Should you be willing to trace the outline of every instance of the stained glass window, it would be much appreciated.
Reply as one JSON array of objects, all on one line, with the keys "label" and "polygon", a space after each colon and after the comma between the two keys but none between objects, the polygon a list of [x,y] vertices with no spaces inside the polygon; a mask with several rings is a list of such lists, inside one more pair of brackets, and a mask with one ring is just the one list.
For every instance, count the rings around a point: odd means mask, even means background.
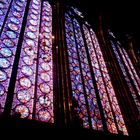
[{"label": "stained glass window", "polygon": [[[86,22],[81,19],[79,13],[81,12],[76,12],[77,8],[65,14],[65,23],[66,39],[68,55],[69,62],[70,74],[72,89],[72,95],[77,101],[79,105],[77,109],[79,116],[83,121],[83,126],[88,129],[92,124],[92,128],[96,130],[103,130],[103,121],[101,118],[101,109],[103,110],[103,114],[107,128],[110,133],[118,133],[120,130],[124,135],[128,135],[128,133],[124,121],[119,105],[117,100],[115,91],[114,91],[108,71],[103,57],[101,49],[96,36],[89,23]],[[101,107],[99,107],[99,102],[97,102],[97,95],[100,99]],[[79,17],[77,20],[74,15],[76,13]],[[82,96],[82,101],[81,99]]]},{"label": "stained glass window", "polygon": [[[2,19],[0,22],[0,26],[1,28],[6,14],[8,14],[2,33],[0,37],[0,98],[0,102],[1,112],[5,111],[4,110],[9,86],[10,78],[11,78],[13,65],[16,60],[18,56],[16,54],[17,46],[20,51],[20,55],[18,64],[17,73],[14,92],[13,95],[13,100],[11,110],[11,116],[17,112],[21,114],[21,118],[26,118],[30,119],[34,118],[37,120],[47,122],[53,122],[53,88],[52,65],[52,10],[51,6],[48,1],[33,0],[29,1],[23,0],[13,0],[10,6],[10,0],[8,1],[1,1],[0,4],[1,7],[0,10],[2,9],[4,14]],[[22,42],[20,47],[19,43],[19,39],[21,36],[21,28],[25,26]],[[28,10],[27,16],[25,16],[25,9],[27,5],[29,5]],[[27,25],[23,25],[23,20],[26,20],[26,24]],[[9,9],[9,13],[5,12]]]},{"label": "stained glass window", "polygon": [[[28,3],[24,0],[23,0],[19,2],[18,0],[14,0],[11,5],[10,9],[6,22],[4,26],[3,31],[0,37],[0,55],[3,57],[0,57],[0,80],[1,94],[0,98],[1,108],[4,109],[6,99],[7,95],[8,89],[9,84],[12,70],[15,57],[16,50],[18,45],[19,38],[21,30],[22,23],[26,5]],[[5,9],[8,8],[6,5]],[[19,5],[20,2],[20,7]]]},{"label": "stained glass window", "polygon": [[114,35],[110,30],[109,32],[111,45],[116,58],[118,62],[125,79],[126,83],[128,86],[130,92],[134,100],[138,110],[140,113],[140,104],[139,100],[140,90],[140,79],[131,61],[127,52],[124,48],[121,47],[121,45],[116,39]]}]

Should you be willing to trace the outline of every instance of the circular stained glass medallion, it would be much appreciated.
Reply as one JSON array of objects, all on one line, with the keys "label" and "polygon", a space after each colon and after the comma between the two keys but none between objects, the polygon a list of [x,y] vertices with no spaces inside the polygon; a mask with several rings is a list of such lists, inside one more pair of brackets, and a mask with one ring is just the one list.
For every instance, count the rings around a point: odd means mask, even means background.
[{"label": "circular stained glass medallion", "polygon": [[32,31],[35,32],[36,30],[37,29],[33,26],[29,26],[28,28]]},{"label": "circular stained glass medallion", "polygon": [[3,42],[7,47],[14,47],[14,42],[13,42],[9,39],[4,39]]},{"label": "circular stained glass medallion", "polygon": [[32,7],[36,10],[38,10],[40,8],[34,4],[32,4]]},{"label": "circular stained glass medallion", "polygon": [[35,26],[37,25],[37,21],[35,20],[31,20],[33,19],[29,20],[30,23]]},{"label": "circular stained glass medallion", "polygon": [[8,60],[4,58],[0,58],[0,68],[7,68],[11,65],[10,64]]},{"label": "circular stained glass medallion", "polygon": [[38,116],[41,121],[45,121],[48,122],[50,120],[51,116],[49,112],[45,109],[41,109],[38,113]]},{"label": "circular stained glass medallion", "polygon": [[6,80],[7,78],[6,73],[0,70],[0,82],[2,82]]},{"label": "circular stained glass medallion", "polygon": [[43,20],[48,21],[50,21],[50,18],[45,16],[44,18],[43,16]]},{"label": "circular stained glass medallion", "polygon": [[20,90],[22,91],[18,91],[17,96],[18,100],[23,103],[27,103],[30,99],[31,97],[30,93],[26,90]]},{"label": "circular stained glass medallion", "polygon": [[52,12],[50,10],[49,12],[45,10],[44,11],[47,16],[51,16],[52,14]]},{"label": "circular stained glass medallion", "polygon": [[21,118],[25,118],[28,117],[29,113],[29,112],[28,108],[24,105],[20,105],[16,106],[15,110],[16,112],[21,114]]},{"label": "circular stained glass medallion", "polygon": [[16,1],[16,4],[21,7],[23,7],[23,3],[19,1]]},{"label": "circular stained glass medallion", "polygon": [[45,73],[41,73],[41,79],[47,82],[49,82],[51,79],[49,74]]},{"label": "circular stained glass medallion", "polygon": [[34,73],[33,72],[31,68],[27,66],[23,66],[21,69],[21,72],[26,75],[30,76]]},{"label": "circular stained glass medallion", "polygon": [[44,61],[48,63],[51,61],[51,55],[47,54],[49,55],[44,55],[43,58]]},{"label": "circular stained glass medallion", "polygon": [[16,34],[12,31],[6,31],[6,34],[9,38],[14,39],[16,38]]},{"label": "circular stained glass medallion", "polygon": [[45,84],[47,83],[43,83],[39,85],[41,92],[45,93],[49,93],[51,89],[50,89],[49,85]]},{"label": "circular stained glass medallion", "polygon": [[0,8],[0,15],[3,15],[3,12]]},{"label": "circular stained glass medallion", "polygon": [[11,50],[7,48],[2,48],[1,47],[0,52],[4,57],[10,57],[12,54]]},{"label": "circular stained glass medallion", "polygon": [[50,22],[45,22],[45,26],[49,27],[50,26],[53,24]]},{"label": "circular stained glass medallion", "polygon": [[2,3],[0,3],[0,8],[3,9],[4,8],[4,4]]},{"label": "circular stained glass medallion", "polygon": [[20,23],[19,20],[14,17],[12,17],[11,19],[11,23],[12,22],[16,24],[19,24]]},{"label": "circular stained glass medallion", "polygon": [[43,35],[44,37],[49,39],[50,38],[51,38],[50,34],[45,32],[44,34],[43,32]]},{"label": "circular stained glass medallion", "polygon": [[38,12],[36,10],[32,9],[33,14],[38,15]]},{"label": "circular stained glass medallion", "polygon": [[31,65],[33,64],[33,59],[31,57],[27,56],[26,56],[22,58],[24,59],[22,60],[26,63],[24,64]]},{"label": "circular stained glass medallion", "polygon": [[32,19],[37,20],[37,16],[36,16],[33,14],[30,15]]},{"label": "circular stained glass medallion", "polygon": [[35,34],[31,32],[27,32],[27,36],[32,39],[35,39],[36,38]]},{"label": "circular stained glass medallion", "polygon": [[51,45],[51,41],[47,39],[45,39],[45,42],[48,47]]},{"label": "circular stained glass medallion", "polygon": [[50,13],[51,9],[50,5],[47,5],[47,8],[45,9],[48,13],[49,11]]},{"label": "circular stained glass medallion", "polygon": [[23,77],[19,79],[21,80],[19,81],[21,86],[27,88],[31,87],[31,81],[27,78]]},{"label": "circular stained glass medallion", "polygon": [[29,47],[27,47],[23,50],[25,51],[27,55],[32,56],[34,55],[34,51]]},{"label": "circular stained glass medallion", "polygon": [[26,39],[26,42],[28,46],[34,47],[35,45],[34,41],[29,39]]},{"label": "circular stained glass medallion", "polygon": [[42,106],[47,107],[48,107],[52,104],[51,103],[50,99],[46,96],[40,96],[39,98],[39,102]]},{"label": "circular stained glass medallion", "polygon": [[19,13],[15,11],[14,13],[13,11],[13,14],[15,17],[20,18],[21,17],[20,13]]},{"label": "circular stained glass medallion", "polygon": [[45,63],[42,63],[41,66],[43,70],[47,71],[51,70],[51,66],[50,68],[49,64]]},{"label": "circular stained glass medallion", "polygon": [[3,95],[5,91],[4,86],[0,84],[0,96],[2,96]]},{"label": "circular stained glass medallion", "polygon": [[49,33],[50,32],[50,28],[48,27],[44,27],[44,31]]},{"label": "circular stained glass medallion", "polygon": [[11,30],[15,31],[18,30],[18,26],[12,23],[9,23],[8,26]]},{"label": "circular stained glass medallion", "polygon": [[37,0],[33,0],[33,4],[34,2],[37,6],[39,3]]},{"label": "circular stained glass medallion", "polygon": [[14,7],[17,11],[21,12],[22,10],[22,8],[16,5],[14,5]]}]

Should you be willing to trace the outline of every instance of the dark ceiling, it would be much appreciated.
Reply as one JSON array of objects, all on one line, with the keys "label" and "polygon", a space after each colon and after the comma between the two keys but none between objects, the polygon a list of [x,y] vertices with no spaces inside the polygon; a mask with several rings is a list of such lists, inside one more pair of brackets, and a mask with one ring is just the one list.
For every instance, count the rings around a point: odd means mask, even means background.
[{"label": "dark ceiling", "polygon": [[138,22],[139,22],[140,14],[140,10],[138,2],[138,0],[111,0],[113,1],[109,0],[69,0],[78,6],[82,7],[82,8],[89,16],[91,18],[96,14],[100,12],[102,12],[103,15],[105,19],[108,23],[112,29],[118,32],[123,33],[137,34],[138,32],[138,28],[140,25]]}]

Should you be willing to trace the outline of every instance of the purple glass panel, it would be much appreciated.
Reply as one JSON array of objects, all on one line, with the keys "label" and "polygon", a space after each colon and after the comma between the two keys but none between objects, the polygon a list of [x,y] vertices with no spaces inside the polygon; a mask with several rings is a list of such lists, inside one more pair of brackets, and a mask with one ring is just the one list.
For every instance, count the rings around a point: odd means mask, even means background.
[{"label": "purple glass panel", "polygon": [[[99,44],[96,36],[92,29],[90,29],[91,38],[93,42],[95,51],[96,53],[100,68],[103,76],[102,78],[104,79],[104,83],[106,88],[106,94],[107,92],[109,97],[108,100],[110,100],[111,105],[115,115],[115,117],[117,124],[119,130],[123,132],[124,135],[128,135],[128,133],[124,122],[120,108],[116,97],[115,92],[112,85],[109,74],[108,75],[108,71],[103,57]],[[108,107],[108,103],[104,103],[106,104],[106,108]],[[104,94],[103,96],[104,100],[106,97],[104,98]],[[109,127],[108,128],[109,130]]]},{"label": "purple glass panel", "polygon": [[65,15],[65,25],[66,35],[67,47],[69,59],[70,75],[72,87],[72,91],[73,97],[77,100],[78,104],[77,111],[79,115],[79,118],[82,119],[83,123],[83,127],[88,128],[89,128],[88,116],[86,106],[84,94],[82,80],[81,76],[79,63],[76,49],[76,45],[74,35],[73,27],[71,18],[66,14]]},{"label": "purple glass panel", "polygon": [[41,18],[42,23],[41,23],[40,42],[39,54],[38,63],[39,64],[38,67],[37,87],[36,106],[36,120],[38,120],[46,122],[54,122],[53,113],[53,74],[52,55],[52,10],[51,6],[48,2],[44,1],[43,3],[42,20]]},{"label": "purple glass panel", "polygon": [[78,51],[81,64],[82,73],[83,75],[84,81],[87,97],[88,102],[89,106],[91,120],[92,124],[92,128],[95,129],[99,130],[103,130],[102,122],[101,121],[100,112],[98,106],[96,97],[94,88],[92,78],[90,71],[89,65],[86,52],[83,39],[81,32],[80,26],[78,22],[74,18],[73,24],[74,22],[75,33],[76,39],[78,46]]},{"label": "purple glass panel", "polygon": [[129,70],[130,75],[134,78],[132,78],[134,81],[134,83],[137,89],[139,96],[140,94],[140,79],[131,61],[125,49],[123,47],[122,50],[126,60],[127,60],[126,65]]},{"label": "purple glass panel", "polygon": [[116,57],[122,71],[126,81],[129,89],[134,99],[136,105],[139,111],[140,111],[140,104],[135,92],[133,87],[131,83],[129,78],[125,69],[125,67],[123,63],[123,61],[120,56],[117,50],[117,45],[119,49],[119,47],[117,43],[116,46],[113,42],[113,41],[110,40],[112,48]]},{"label": "purple glass panel", "polygon": [[6,14],[9,8],[9,6],[11,2],[11,0],[1,0],[0,3],[0,30],[1,32],[1,28],[3,24]]},{"label": "purple glass panel", "polygon": [[39,31],[40,19],[41,4],[40,0],[31,0],[27,19],[27,23],[25,29],[24,37],[22,45],[21,54],[18,67],[17,79],[14,92],[15,93],[14,96],[12,107],[12,113],[13,115],[16,111],[17,112],[21,114],[21,118],[27,118],[32,119],[33,107],[34,102],[35,98],[34,99],[35,93],[35,84],[36,70],[37,56]]},{"label": "purple glass panel", "polygon": [[99,64],[95,51],[93,47],[93,45],[90,35],[89,31],[85,25],[83,25],[83,28],[87,44],[89,53],[90,55],[91,62],[93,69],[93,70],[95,77],[96,82],[99,93],[99,97],[100,96],[103,109],[106,120],[106,122],[108,129],[111,133],[117,133],[117,130],[115,125],[113,116],[110,105],[107,95],[106,89],[104,83],[103,78],[101,72],[99,68],[100,67]]},{"label": "purple glass panel", "polygon": [[7,20],[2,33],[1,35],[0,42],[0,55],[2,55],[2,57],[0,60],[0,85],[1,89],[0,100],[0,105],[2,108],[3,111],[3,107],[4,108],[7,95],[8,88],[11,75],[13,64],[17,47],[22,23],[23,18],[26,5],[26,0],[23,0],[20,2],[21,4],[20,8],[17,3],[18,1],[19,0],[14,0],[11,7]]}]

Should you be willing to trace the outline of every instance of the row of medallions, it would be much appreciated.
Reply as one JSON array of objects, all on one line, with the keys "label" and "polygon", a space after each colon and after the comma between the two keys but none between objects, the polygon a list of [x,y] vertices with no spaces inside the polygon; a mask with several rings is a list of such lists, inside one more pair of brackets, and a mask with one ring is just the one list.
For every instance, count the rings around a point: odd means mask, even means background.
[{"label": "row of medallions", "polygon": [[27,17],[27,21],[24,34],[23,42],[22,44],[20,58],[18,68],[17,78],[14,92],[15,93],[14,96],[12,107],[12,113],[18,112],[21,114],[21,118],[25,118],[27,117],[30,119],[32,119],[33,107],[35,90],[36,74],[36,65],[38,45],[39,35],[40,15],[41,8],[41,4],[40,0],[33,0],[30,2],[28,15]]},{"label": "row of medallions", "polygon": [[36,119],[39,120],[47,122],[53,122],[53,81],[52,72],[53,74],[52,67],[52,10],[50,5],[48,2],[44,2],[43,5],[42,21],[41,28],[40,41],[39,58],[38,63],[40,64],[38,67],[38,81],[37,92],[36,113]]},{"label": "row of medallions", "polygon": [[0,3],[0,32],[2,27],[7,11],[8,11],[8,8],[10,4],[11,0],[1,0]]},{"label": "row of medallions", "polygon": [[1,107],[4,108],[5,103],[7,95],[7,92],[11,75],[13,64],[17,47],[19,37],[22,24],[22,22],[26,5],[26,1],[24,0],[14,0],[12,3],[11,8],[8,15],[5,25],[3,29],[3,31],[0,37],[0,69],[1,67],[0,74],[0,80],[1,84],[0,85],[1,97],[0,99]]},{"label": "row of medallions", "polygon": [[[36,112],[35,115],[37,120],[49,122],[47,121],[53,121],[53,89],[52,84],[53,86],[52,75],[52,37],[51,39],[52,34],[51,29],[52,31],[52,19],[51,6],[47,3],[49,2],[43,2],[43,6],[42,13],[39,12],[41,12],[41,2],[38,0],[33,0],[30,5],[30,9],[28,16],[26,28],[24,36],[24,41],[22,46],[20,62],[19,63],[19,67],[17,79],[13,104],[13,112],[20,112],[22,118],[27,118],[32,119],[33,110],[34,104]],[[41,23],[41,29],[39,34],[39,27]],[[42,14],[42,18],[40,21],[40,16]]]}]

